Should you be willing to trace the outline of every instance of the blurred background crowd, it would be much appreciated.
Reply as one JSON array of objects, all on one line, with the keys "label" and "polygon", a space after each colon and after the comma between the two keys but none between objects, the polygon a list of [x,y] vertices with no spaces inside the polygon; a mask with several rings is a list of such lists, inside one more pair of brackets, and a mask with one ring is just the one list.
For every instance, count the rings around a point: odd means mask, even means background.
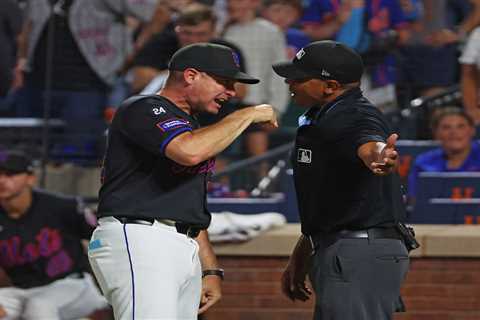
[{"label": "blurred background crowd", "polygon": [[[400,135],[398,146],[400,157],[399,173],[404,182],[406,199],[409,206],[409,223],[480,224],[480,108],[480,0],[44,0],[0,0],[0,164],[0,218],[15,226],[9,229],[27,243],[47,219],[26,229],[21,219],[9,219],[6,214],[19,206],[7,194],[27,194],[22,208],[30,210],[32,185],[81,198],[94,210],[100,182],[100,173],[108,125],[124,99],[135,94],[154,94],[164,86],[170,57],[178,49],[194,42],[213,42],[229,46],[238,54],[240,67],[262,82],[253,86],[236,85],[237,96],[224,104],[218,115],[198,115],[203,125],[211,124],[236,109],[255,104],[268,103],[274,106],[279,115],[280,129],[272,132],[255,124],[217,158],[216,170],[209,187],[209,205],[212,212],[229,211],[245,214],[272,211],[283,213],[288,222],[299,222],[288,159],[300,115],[305,112],[291,101],[287,86],[272,70],[271,64],[292,59],[300,48],[315,40],[332,39],[342,42],[358,51],[364,59],[366,71],[362,79],[362,90],[368,98],[386,114],[394,131]],[[6,263],[16,251],[1,250],[0,266],[16,272],[17,266]],[[18,149],[34,160],[34,169],[30,165],[30,159],[10,157],[5,150]],[[45,214],[64,208],[56,205],[58,199],[49,201],[47,208],[36,208]],[[13,238],[4,232],[0,236],[2,246]],[[67,211],[75,212],[76,201],[71,200]],[[94,225],[95,219],[89,211],[87,223]],[[73,224],[61,227],[68,235]],[[6,314],[0,307],[0,318]]]},{"label": "blurred background crowd", "polygon": [[[480,152],[477,142],[480,120],[479,100],[480,36],[480,0],[156,0],[1,0],[0,6],[0,144],[4,149],[19,148],[26,150],[42,167],[40,183],[66,193],[80,193],[95,197],[99,181],[95,183],[105,145],[105,132],[115,111],[124,99],[135,94],[153,94],[163,87],[170,56],[180,47],[197,42],[214,42],[229,46],[239,54],[241,67],[262,81],[248,88],[240,84],[236,87],[237,96],[222,107],[220,114],[199,116],[203,124],[211,124],[235,109],[254,104],[270,103],[278,110],[281,128],[274,132],[267,132],[260,126],[252,126],[217,159],[217,173],[247,159],[259,159],[243,166],[244,170],[237,178],[224,174],[210,187],[212,196],[243,196],[261,193],[276,175],[279,163],[268,155],[277,148],[292,142],[298,118],[304,111],[291,101],[286,84],[271,70],[271,64],[291,59],[299,49],[314,40],[333,39],[344,43],[361,53],[367,68],[362,80],[362,88],[366,96],[388,116],[395,131],[410,143],[403,144],[400,174],[413,185],[421,171],[480,171]],[[72,188],[87,176],[92,177],[81,190]],[[407,186],[409,198],[414,199],[415,186]],[[435,154],[416,158],[418,154],[431,149]]]}]

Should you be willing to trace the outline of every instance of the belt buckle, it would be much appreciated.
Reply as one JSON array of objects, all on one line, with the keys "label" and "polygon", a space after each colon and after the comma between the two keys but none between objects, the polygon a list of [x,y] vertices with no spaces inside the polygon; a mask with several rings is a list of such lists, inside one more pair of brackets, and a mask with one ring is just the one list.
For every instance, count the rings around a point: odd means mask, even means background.
[{"label": "belt buckle", "polygon": [[156,221],[162,224],[169,226],[176,226],[176,222],[174,220],[166,219],[156,219]]},{"label": "belt buckle", "polygon": [[150,226],[154,223],[148,220],[142,219],[134,219],[130,221],[134,222],[133,223],[142,225],[146,225]]},{"label": "belt buckle", "polygon": [[176,222],[175,226],[177,230],[177,232],[181,233],[191,238],[196,238],[200,232],[200,229],[187,224],[183,223]]},{"label": "belt buckle", "polygon": [[199,229],[194,228],[190,227],[189,226],[186,232],[186,236],[191,238],[195,238],[197,237],[199,233]]},{"label": "belt buckle", "polygon": [[338,236],[341,238],[348,239],[370,239],[370,236],[368,230],[342,230],[338,232]]}]

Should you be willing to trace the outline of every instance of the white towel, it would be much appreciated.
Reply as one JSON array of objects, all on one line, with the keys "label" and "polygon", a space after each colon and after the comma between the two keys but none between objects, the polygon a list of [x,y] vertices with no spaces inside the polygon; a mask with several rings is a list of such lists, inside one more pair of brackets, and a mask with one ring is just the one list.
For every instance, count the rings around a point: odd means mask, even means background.
[{"label": "white towel", "polygon": [[212,220],[208,229],[209,237],[211,242],[239,242],[249,240],[266,230],[286,224],[286,219],[282,214],[274,212],[268,212],[256,214],[240,214],[224,211],[225,212],[212,213]]}]

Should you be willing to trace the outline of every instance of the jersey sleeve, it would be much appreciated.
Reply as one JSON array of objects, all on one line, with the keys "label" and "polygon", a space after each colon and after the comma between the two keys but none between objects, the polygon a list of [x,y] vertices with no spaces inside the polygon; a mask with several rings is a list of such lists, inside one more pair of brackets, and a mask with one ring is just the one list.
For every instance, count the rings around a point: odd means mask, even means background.
[{"label": "jersey sleeve", "polygon": [[166,147],[174,138],[183,133],[188,132],[193,130],[192,124],[187,120],[179,116],[171,110],[169,105],[153,98],[147,98],[138,101],[127,107],[121,116],[121,120],[119,124],[121,132],[127,136],[132,142],[157,155],[163,155]]},{"label": "jersey sleeve", "polygon": [[365,114],[362,118],[361,116],[356,122],[357,129],[353,137],[355,148],[356,150],[362,145],[368,142],[385,142],[388,137],[390,129],[389,129],[387,124],[377,115],[373,113],[369,114]]},{"label": "jersey sleeve", "polygon": [[357,111],[344,115],[349,119],[345,122],[345,126],[343,132],[343,142],[340,146],[341,152],[346,156],[353,160],[353,159],[358,160],[357,152],[359,147],[368,142],[385,142],[391,133],[389,126],[383,118],[379,111],[366,112],[362,111]]}]

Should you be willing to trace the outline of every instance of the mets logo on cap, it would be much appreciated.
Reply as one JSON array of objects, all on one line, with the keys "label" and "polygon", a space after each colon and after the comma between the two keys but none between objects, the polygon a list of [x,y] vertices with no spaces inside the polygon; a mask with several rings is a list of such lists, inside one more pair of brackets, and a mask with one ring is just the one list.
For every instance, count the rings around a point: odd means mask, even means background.
[{"label": "mets logo on cap", "polygon": [[238,55],[233,51],[232,50],[232,56],[235,64],[239,69],[240,67],[240,60]]}]

